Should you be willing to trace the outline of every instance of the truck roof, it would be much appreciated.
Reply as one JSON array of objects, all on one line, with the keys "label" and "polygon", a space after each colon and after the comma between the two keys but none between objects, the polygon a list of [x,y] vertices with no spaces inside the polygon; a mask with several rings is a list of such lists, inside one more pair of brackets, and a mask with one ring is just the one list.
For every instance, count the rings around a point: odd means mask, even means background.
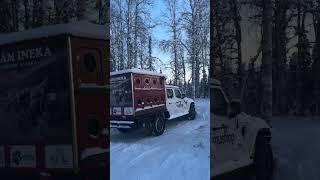
[{"label": "truck roof", "polygon": [[178,86],[170,85],[165,85],[166,89],[167,87],[170,88],[180,88]]},{"label": "truck roof", "polygon": [[109,39],[109,27],[106,25],[93,24],[93,23],[86,21],[79,21],[75,22],[66,24],[59,24],[40,27],[23,31],[4,34],[0,34],[0,45],[9,44],[22,41],[36,39],[49,37],[66,34],[76,36],[88,38],[99,39]]},{"label": "truck roof", "polygon": [[115,71],[110,73],[111,76],[116,75],[124,74],[129,73],[133,73],[142,74],[151,75],[165,77],[166,79],[166,75],[159,73],[158,73],[154,71],[150,71],[142,69],[134,68],[130,69],[126,69],[126,70]]}]

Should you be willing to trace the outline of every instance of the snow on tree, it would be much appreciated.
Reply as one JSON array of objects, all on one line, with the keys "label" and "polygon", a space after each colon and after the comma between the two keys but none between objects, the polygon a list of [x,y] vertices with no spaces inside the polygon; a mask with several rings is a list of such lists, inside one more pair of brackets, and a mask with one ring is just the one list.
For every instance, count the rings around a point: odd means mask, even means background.
[{"label": "snow on tree", "polygon": [[199,92],[200,88],[201,56],[201,52],[204,47],[208,47],[207,45],[209,42],[204,37],[208,36],[209,32],[209,2],[205,0],[199,0],[195,1],[191,0],[186,0],[185,4],[188,4],[184,11],[182,15],[183,24],[183,28],[185,29],[187,37],[185,42],[181,42],[187,51],[191,72],[191,83],[192,91],[192,98],[199,97],[200,93]]},{"label": "snow on tree", "polygon": [[165,52],[170,52],[172,56],[172,61],[170,62],[172,67],[173,79],[173,84],[176,85],[180,82],[181,68],[178,55],[179,51],[179,46],[182,44],[178,42],[182,41],[181,40],[181,35],[180,37],[181,31],[181,25],[179,22],[180,16],[179,18],[178,9],[178,0],[166,0],[165,2],[167,10],[167,11],[164,15],[164,26],[165,26],[169,29],[169,33],[171,37],[169,40],[162,40],[160,45]]}]

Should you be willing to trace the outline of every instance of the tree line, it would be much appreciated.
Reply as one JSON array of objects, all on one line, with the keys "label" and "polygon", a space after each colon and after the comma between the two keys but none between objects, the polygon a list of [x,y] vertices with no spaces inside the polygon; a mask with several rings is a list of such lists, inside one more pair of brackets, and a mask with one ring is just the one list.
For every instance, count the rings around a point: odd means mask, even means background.
[{"label": "tree line", "polygon": [[[320,21],[320,0],[260,0],[256,1],[250,0],[213,0],[211,6],[212,35],[211,64],[211,76],[220,79],[230,95],[241,99],[243,111],[253,114],[268,118],[273,115],[285,115],[289,114],[298,115],[320,115]],[[249,44],[244,37],[244,27],[254,27],[255,25],[257,33],[256,39],[260,41],[257,45],[256,52],[246,59],[244,59],[243,51],[248,47],[243,47],[244,43]],[[246,16],[248,20],[244,23]],[[252,12],[247,16],[248,11]]]},{"label": "tree line", "polygon": [[[188,95],[195,98],[208,96],[208,79],[209,57],[209,27],[209,1],[205,0],[167,0],[163,1],[164,5],[162,12],[162,16],[156,19],[151,19],[151,13],[154,2],[153,0],[111,0],[111,67],[111,71],[133,68],[140,68],[155,71],[157,67],[170,70],[172,76],[167,82],[171,84],[183,87]],[[167,30],[168,38],[165,40],[154,39],[153,30],[156,26],[161,26]],[[162,52],[171,56],[168,65],[153,54],[153,48],[161,49]]]},{"label": "tree line", "polygon": [[108,11],[110,5],[109,0],[2,0],[0,3],[0,33],[4,33],[20,31],[34,28],[47,25],[64,23],[68,23],[73,21],[86,20],[90,19],[95,23],[102,24],[106,24],[109,16]]}]

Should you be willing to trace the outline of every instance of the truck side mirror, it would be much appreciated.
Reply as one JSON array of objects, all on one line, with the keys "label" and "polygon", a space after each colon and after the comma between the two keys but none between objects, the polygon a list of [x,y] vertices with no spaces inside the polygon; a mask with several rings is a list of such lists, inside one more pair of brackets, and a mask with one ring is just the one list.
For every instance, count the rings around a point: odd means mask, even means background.
[{"label": "truck side mirror", "polygon": [[241,113],[241,105],[240,101],[236,100],[231,100],[231,102],[229,104],[229,109],[228,116],[229,118],[233,118],[239,114]]},{"label": "truck side mirror", "polygon": [[185,94],[183,92],[181,95],[182,100],[183,99],[185,98]]}]

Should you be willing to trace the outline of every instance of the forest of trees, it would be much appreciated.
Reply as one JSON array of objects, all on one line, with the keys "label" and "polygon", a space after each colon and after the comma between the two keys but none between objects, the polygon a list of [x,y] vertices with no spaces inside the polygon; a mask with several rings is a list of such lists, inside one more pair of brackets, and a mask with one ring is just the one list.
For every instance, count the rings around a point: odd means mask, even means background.
[{"label": "forest of trees", "polygon": [[[111,0],[111,24],[110,28],[111,42],[111,71],[115,71],[132,68],[139,68],[154,71],[159,71],[159,65],[162,69],[169,69],[172,75],[166,82],[184,88],[188,96],[195,98],[204,97],[208,97],[208,79],[209,57],[209,43],[210,39],[209,34],[209,0],[167,0],[161,1],[164,5],[162,12],[162,16],[155,19],[151,19],[151,14],[155,0]],[[160,26],[166,29],[168,34],[168,39],[164,40],[154,39],[153,30],[156,26]],[[153,48],[161,49],[163,53],[170,55],[170,62],[165,62],[154,55]]]},{"label": "forest of trees", "polygon": [[[213,77],[221,80],[229,95],[241,99],[243,110],[251,114],[262,116],[267,119],[273,115],[285,115],[289,114],[296,115],[320,115],[320,0],[213,0],[211,6],[211,20],[212,24],[211,35],[211,67],[210,72]],[[250,47],[242,47],[252,42],[244,42],[249,39],[244,37],[246,29],[255,30],[258,35],[255,38],[261,42],[256,44],[255,52],[247,56],[243,56],[243,51]]]},{"label": "forest of trees", "polygon": [[109,18],[108,10],[110,5],[109,0],[2,0],[0,3],[0,33],[4,33],[20,31],[34,28],[47,25],[65,23],[82,20],[89,20],[95,23],[100,24],[106,24]]}]

